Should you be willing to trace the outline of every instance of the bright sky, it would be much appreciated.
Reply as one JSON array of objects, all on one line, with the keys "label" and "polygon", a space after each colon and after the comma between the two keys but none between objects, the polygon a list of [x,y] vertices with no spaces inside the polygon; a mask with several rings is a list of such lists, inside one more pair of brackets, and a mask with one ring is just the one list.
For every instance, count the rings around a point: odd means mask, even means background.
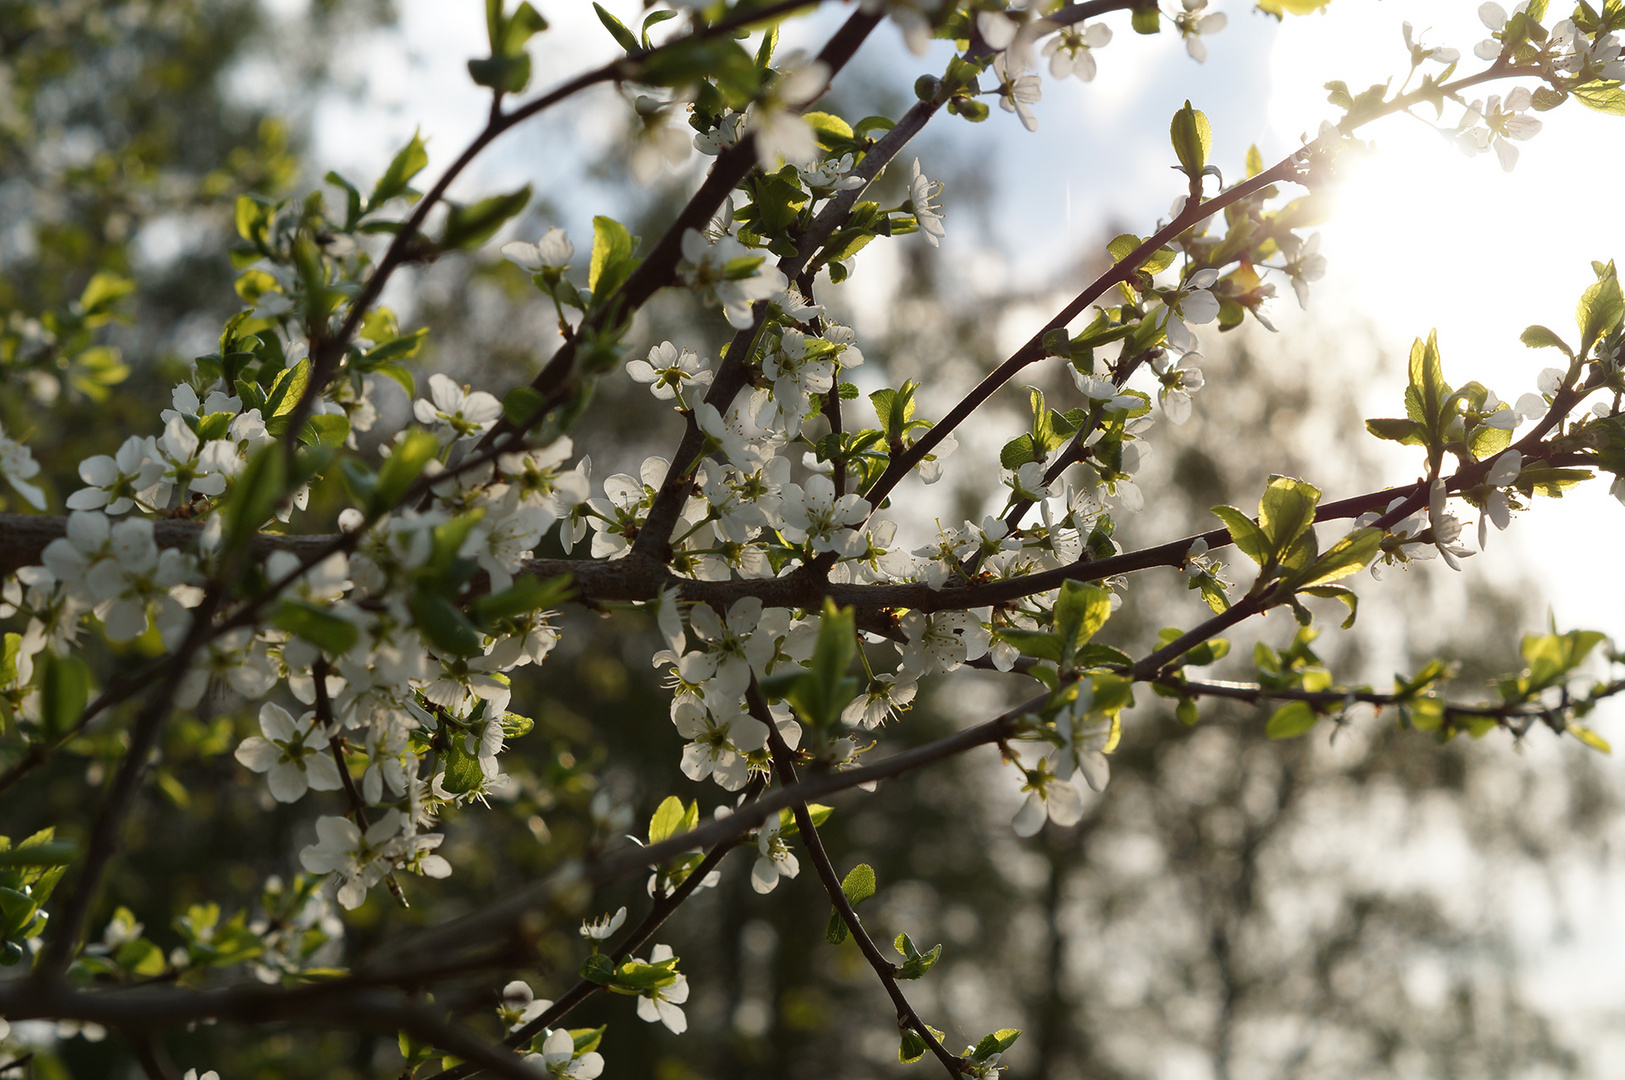
[{"label": "bright sky", "polygon": [[[1382,5],[1336,0],[1326,13],[1277,24],[1242,4],[1215,0],[1230,26],[1210,41],[1206,65],[1190,62],[1175,35],[1137,36],[1117,17],[1094,84],[1045,82],[1037,136],[995,109],[991,122],[952,131],[952,141],[923,142],[919,154],[928,175],[945,175],[972,158],[984,163],[993,188],[989,234],[1005,239],[1001,263],[1016,280],[1047,284],[1113,221],[1146,234],[1181,190],[1167,142],[1167,120],[1187,97],[1210,115],[1215,137],[1213,160],[1233,180],[1251,143],[1275,161],[1336,112],[1325,101],[1324,81],[1340,78],[1356,89],[1405,73],[1400,23],[1409,19],[1424,42],[1459,49],[1464,72],[1478,69],[1472,46],[1487,35],[1472,0],[1386,0]],[[1287,295],[1271,312],[1287,336],[1307,318],[1344,318],[1351,310],[1371,319],[1390,356],[1403,356],[1413,338],[1437,327],[1449,381],[1479,380],[1514,401],[1557,356],[1529,351],[1517,341],[1525,325],[1542,322],[1573,340],[1575,301],[1591,279],[1590,260],[1625,257],[1625,217],[1591,206],[1618,184],[1623,121],[1570,105],[1542,116],[1544,131],[1523,145],[1515,172],[1503,173],[1493,155],[1467,158],[1423,122],[1393,117],[1361,132],[1381,148],[1345,190],[1338,216],[1321,230],[1330,268],[1306,316]],[[483,118],[486,98],[469,84],[462,64],[484,47],[479,4],[402,0],[402,31],[379,37],[353,70],[375,73],[349,99],[331,98],[318,110],[317,156],[362,176],[374,175],[420,123],[438,169],[467,141]],[[1561,628],[1592,626],[1625,641],[1625,594],[1619,573],[1604,561],[1603,538],[1619,534],[1625,509],[1606,494],[1606,481],[1558,502],[1544,500],[1467,564],[1468,573],[1499,579],[1537,578]],[[1559,867],[1573,936],[1554,948],[1547,919],[1531,915],[1522,929],[1536,966],[1530,986],[1548,1006],[1570,1009],[1567,1022],[1585,1024],[1587,999],[1625,997],[1625,965],[1598,965],[1597,956],[1625,957],[1625,939],[1605,931],[1625,887],[1619,876]],[[462,186],[465,193],[567,179],[580,192],[580,165],[607,142],[590,124],[560,114],[514,135]],[[543,5],[559,32],[544,35],[534,57],[541,83],[609,57],[613,47],[583,2]],[[926,59],[911,58],[888,28],[864,47],[868,70],[905,90],[919,72],[939,71],[947,54],[942,44]],[[944,258],[987,258],[977,231],[956,216],[950,189]],[[1397,414],[1403,386],[1391,375],[1373,378],[1360,404],[1368,416]],[[578,194],[555,203],[557,216],[578,238],[587,232],[592,200]],[[1625,1050],[1595,1028],[1593,1075],[1617,1075]],[[816,46],[846,7],[790,27],[786,40]],[[1539,880],[1508,883],[1538,913],[1554,902]],[[621,0],[607,5],[632,22],[642,5]],[[1408,460],[1396,459],[1395,483],[1415,475]]]}]

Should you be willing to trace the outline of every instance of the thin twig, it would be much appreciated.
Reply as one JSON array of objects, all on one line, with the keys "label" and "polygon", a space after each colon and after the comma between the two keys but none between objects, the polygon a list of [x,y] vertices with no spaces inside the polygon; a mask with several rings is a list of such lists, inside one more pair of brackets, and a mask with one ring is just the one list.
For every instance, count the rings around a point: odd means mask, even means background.
[{"label": "thin twig", "polygon": [[[964,1061],[945,1048],[936,1034],[919,1015],[899,986],[894,965],[886,959],[864,927],[843,890],[841,880],[822,844],[806,802],[799,801],[790,805],[801,839],[829,898],[893,1003],[897,1013],[899,1028],[912,1028],[954,1080],[962,1077]],[[778,730],[765,699],[753,678],[747,690],[747,704],[751,715],[768,729],[768,744],[777,778],[784,790],[799,787],[793,753]]]}]

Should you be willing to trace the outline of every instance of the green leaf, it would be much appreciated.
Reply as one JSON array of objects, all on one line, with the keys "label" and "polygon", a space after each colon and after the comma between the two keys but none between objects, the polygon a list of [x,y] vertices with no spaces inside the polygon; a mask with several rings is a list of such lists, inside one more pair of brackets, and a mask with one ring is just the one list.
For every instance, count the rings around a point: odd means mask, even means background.
[{"label": "green leaf", "polygon": [[276,423],[294,410],[304,394],[309,383],[311,363],[307,357],[291,368],[286,368],[277,374],[267,395],[267,400],[262,412],[268,430],[273,434],[280,434],[287,422]]},{"label": "green leaf", "polygon": [[1131,24],[1132,28],[1137,34],[1146,35],[1156,34],[1160,32],[1160,10],[1156,4],[1136,7],[1132,11]]},{"label": "green leaf", "polygon": [[415,331],[397,336],[376,346],[363,355],[359,366],[365,370],[374,370],[383,363],[414,357],[418,354],[429,332],[426,326]]},{"label": "green leaf", "polygon": [[1174,150],[1187,176],[1194,177],[1200,176],[1206,165],[1212,142],[1211,128],[1206,115],[1192,107],[1188,98],[1183,106],[1174,116],[1169,130]]},{"label": "green leaf", "polygon": [[1337,585],[1317,585],[1302,589],[1304,593],[1318,597],[1336,599],[1343,603],[1350,610],[1347,618],[1340,624],[1342,629],[1348,629],[1353,626],[1357,615],[1358,595],[1346,587]]},{"label": "green leaf", "polygon": [[134,292],[137,286],[134,281],[107,271],[96,271],[79,296],[79,304],[83,314],[88,317],[102,315],[118,300]]},{"label": "green leaf", "polygon": [[471,205],[449,204],[442,235],[437,246],[443,251],[477,248],[496,233],[507,221],[521,212],[530,201],[531,187],[528,185],[512,193],[489,197]]},{"label": "green leaf", "polygon": [[1381,439],[1390,440],[1410,445],[1418,445],[1422,443],[1421,435],[1423,431],[1422,425],[1411,419],[1380,418],[1366,420],[1366,428],[1373,435]]},{"label": "green leaf", "polygon": [[594,953],[586,958],[579,972],[581,978],[600,986],[607,986],[615,980],[616,970],[614,961],[609,957],[601,953]]},{"label": "green leaf", "polygon": [[997,638],[1014,646],[1024,655],[1060,662],[1063,652],[1061,635],[1049,632],[1010,628],[996,631]]},{"label": "green leaf", "polygon": [[841,886],[843,893],[851,904],[855,907],[875,894],[877,886],[875,873],[871,865],[859,863],[844,878]]},{"label": "green leaf", "polygon": [[457,656],[472,656],[481,652],[481,635],[456,605],[444,597],[433,593],[419,590],[412,593],[407,602],[415,624],[426,640],[438,650]]},{"label": "green leaf", "polygon": [[708,79],[731,108],[740,108],[752,101],[763,74],[750,54],[732,38],[720,37],[678,42],[654,52],[642,61],[641,74],[637,81],[656,86],[682,88]]},{"label": "green leaf", "polygon": [[922,954],[906,933],[899,933],[894,942],[894,947],[906,960],[897,972],[896,977],[901,980],[912,980],[920,978],[932,968],[940,958],[943,945],[939,944]]},{"label": "green leaf", "polygon": [[1572,358],[1574,354],[1570,347],[1553,331],[1542,325],[1531,325],[1524,330],[1519,340],[1529,348],[1552,347],[1557,348]]},{"label": "green leaf", "polygon": [[1109,618],[1111,613],[1111,594],[1109,590],[1068,579],[1063,583],[1054,607],[1054,627],[1062,647],[1062,663],[1068,662],[1079,647],[1087,643]]},{"label": "green leaf", "polygon": [[1312,730],[1320,717],[1306,701],[1291,701],[1278,708],[1267,723],[1266,730],[1267,737],[1273,739],[1285,739],[1300,736]]},{"label": "green leaf", "polygon": [[341,656],[353,648],[360,632],[355,624],[325,609],[295,598],[282,599],[272,618],[273,625],[300,637],[321,649],[330,656]]},{"label": "green leaf", "polygon": [[29,845],[24,845],[0,852],[0,868],[46,867],[69,866],[77,853],[77,845],[66,840]]},{"label": "green leaf", "polygon": [[1241,551],[1261,566],[1271,559],[1273,553],[1271,546],[1261,529],[1239,509],[1223,505],[1213,507],[1212,511],[1223,522],[1230,533],[1232,541]]},{"label": "green leaf", "polygon": [[59,657],[49,648],[40,653],[38,680],[40,687],[40,714],[41,724],[48,739],[52,741],[69,732],[82,714],[88,699],[90,683],[90,671],[87,665],[76,656]]},{"label": "green leaf", "polygon": [[1612,80],[1596,80],[1573,89],[1573,96],[1589,108],[1601,112],[1614,115],[1625,115],[1625,91],[1621,90],[1619,82]]},{"label": "green leaf", "polygon": [[377,182],[367,202],[367,212],[373,211],[392,198],[407,193],[410,181],[429,164],[429,159],[420,132],[415,131],[410,141],[395,155],[387,169]]},{"label": "green leaf", "polygon": [[1319,489],[1301,480],[1283,476],[1272,476],[1260,502],[1258,524],[1273,552],[1280,556],[1287,552],[1295,542],[1309,530],[1314,520],[1316,506],[1321,494]]},{"label": "green leaf", "polygon": [[1381,552],[1382,531],[1367,527],[1358,529],[1337,541],[1304,572],[1301,580],[1294,579],[1297,586],[1313,586],[1335,581],[1359,572]]},{"label": "green leaf", "polygon": [[1595,732],[1586,726],[1570,722],[1565,730],[1586,745],[1595,750],[1604,754],[1611,754],[1611,748],[1608,742]]},{"label": "green leaf", "polygon": [[639,51],[639,44],[637,39],[629,28],[624,25],[618,18],[609,12],[598,3],[594,2],[593,7],[601,23],[621,47],[629,53]]},{"label": "green leaf", "polygon": [[263,524],[272,517],[281,501],[286,485],[286,456],[282,445],[270,443],[257,450],[234,481],[231,496],[225,507],[226,525],[225,549],[228,554],[245,550]]},{"label": "green leaf", "polygon": [[1249,179],[1263,172],[1264,164],[1260,151],[1256,145],[1250,145],[1244,160],[1245,175]]},{"label": "green leaf", "polygon": [[593,218],[594,240],[589,271],[589,286],[596,299],[612,292],[631,270],[619,271],[631,259],[634,242],[630,233],[617,221],[606,216],[597,216]]},{"label": "green leaf", "polygon": [[1006,1051],[1021,1035],[1020,1029],[1002,1029],[982,1038],[969,1055],[973,1061],[983,1062]]},{"label": "green leaf", "polygon": [[1033,436],[1029,434],[1022,434],[1009,442],[1001,449],[1000,462],[1002,467],[1011,471],[1017,471],[1022,465],[1039,459],[1035,451]]},{"label": "green leaf", "polygon": [[520,385],[509,390],[502,399],[504,417],[517,428],[525,429],[545,401],[543,395],[529,385]]},{"label": "green leaf", "polygon": [[531,62],[528,54],[520,53],[515,55],[493,57],[469,60],[466,65],[472,79],[478,85],[487,87],[501,93],[521,93],[529,83],[531,72]]},{"label": "green leaf", "polygon": [[378,473],[373,492],[372,509],[374,514],[381,513],[395,506],[418,478],[428,460],[439,451],[439,441],[434,435],[421,429],[414,429],[397,445]]},{"label": "green leaf", "polygon": [[648,836],[650,845],[662,842],[686,829],[687,810],[682,800],[676,796],[668,796],[657,808],[650,820]]},{"label": "green leaf", "polygon": [[346,415],[339,413],[314,415],[305,422],[300,434],[300,442],[304,445],[335,450],[344,445],[350,434],[350,422]]},{"label": "green leaf", "polygon": [[555,607],[569,599],[573,594],[571,574],[561,574],[544,581],[532,576],[519,576],[508,589],[478,598],[470,605],[470,612],[479,624],[489,626],[499,620],[514,618],[540,609]]},{"label": "green leaf", "polygon": [[1450,389],[1443,379],[1441,362],[1437,344],[1437,331],[1432,329],[1426,342],[1419,338],[1413,342],[1408,365],[1409,383],[1406,392],[1407,416],[1421,427],[1419,435],[1429,450],[1429,466],[1436,472],[1443,457],[1445,430],[1450,418],[1447,414]]},{"label": "green leaf", "polygon": [[857,684],[845,675],[856,649],[855,610],[851,607],[839,608],[826,597],[815,652],[808,662],[808,670],[792,686],[786,696],[798,709],[806,721],[816,726],[829,726],[838,721],[841,711],[857,692]]},{"label": "green leaf", "polygon": [[477,752],[471,752],[466,745],[471,737],[458,730],[453,729],[450,734],[447,746],[440,760],[444,767],[444,773],[441,785],[445,790],[454,794],[461,794],[478,790],[485,783],[485,776]]},{"label": "green leaf", "polygon": [[1609,272],[1585,291],[1577,309],[1576,320],[1582,331],[1581,355],[1588,353],[1592,344],[1618,326],[1625,311],[1625,296],[1610,263]]},{"label": "green leaf", "polygon": [[[841,885],[842,891],[853,908],[876,893],[876,878],[873,868],[867,864],[859,864],[849,871]],[[838,945],[845,941],[848,931],[846,923],[838,910],[832,909],[826,928],[826,940],[833,945]]]}]

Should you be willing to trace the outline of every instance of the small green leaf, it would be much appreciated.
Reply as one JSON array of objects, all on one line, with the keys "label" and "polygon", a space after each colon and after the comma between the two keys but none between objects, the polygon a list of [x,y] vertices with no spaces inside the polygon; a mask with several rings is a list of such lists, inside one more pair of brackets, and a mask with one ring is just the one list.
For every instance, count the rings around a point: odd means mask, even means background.
[{"label": "small green leaf", "polygon": [[466,744],[470,737],[459,731],[453,730],[445,751],[440,758],[445,771],[440,783],[445,790],[454,794],[460,794],[479,790],[486,780],[477,752],[470,752]]},{"label": "small green leaf", "polygon": [[1393,418],[1381,418],[1366,420],[1366,429],[1377,438],[1413,445],[1421,443],[1422,425],[1413,420]]},{"label": "small green leaf", "polygon": [[341,656],[353,648],[360,632],[355,624],[325,609],[295,598],[288,597],[282,600],[272,618],[273,626],[294,634],[315,645],[331,656]]},{"label": "small green leaf", "polygon": [[1111,616],[1111,595],[1109,590],[1067,579],[1063,584],[1054,606],[1054,626],[1061,643],[1064,663],[1070,660],[1078,648],[1089,642]]},{"label": "small green leaf", "polygon": [[1291,701],[1278,708],[1267,723],[1266,734],[1269,739],[1285,739],[1300,736],[1312,730],[1320,717],[1306,701]]},{"label": "small green leaf", "polygon": [[639,51],[639,44],[635,36],[630,29],[615,16],[606,10],[601,4],[594,2],[592,6],[602,24],[621,47],[629,53]]},{"label": "small green leaf", "polygon": [[1261,529],[1239,509],[1228,506],[1216,506],[1211,510],[1223,522],[1230,533],[1232,541],[1241,551],[1261,566],[1272,558],[1273,550]]},{"label": "small green leaf", "polygon": [[[597,216],[593,218],[594,240],[589,271],[589,288],[593,291],[595,298],[609,294],[624,278],[624,274],[617,275],[616,270],[631,259],[634,242],[630,233],[617,221],[606,216]],[[607,277],[616,280],[601,287],[600,282]]]},{"label": "small green leaf", "polygon": [[1156,3],[1151,5],[1136,7],[1132,10],[1131,24],[1132,28],[1137,34],[1146,35],[1152,35],[1160,32],[1160,11]]},{"label": "small green leaf", "polygon": [[601,986],[606,986],[615,980],[616,970],[614,961],[609,957],[601,953],[594,953],[586,958],[579,972],[580,976],[585,980]]},{"label": "small green leaf", "polygon": [[1303,589],[1304,594],[1339,600],[1348,608],[1349,613],[1346,619],[1340,624],[1342,629],[1349,629],[1354,625],[1358,607],[1358,595],[1343,585],[1318,585]]},{"label": "small green leaf", "polygon": [[1570,722],[1566,727],[1566,731],[1589,747],[1604,754],[1611,754],[1610,744],[1598,734],[1586,726]]},{"label": "small green leaf", "polygon": [[675,835],[682,829],[686,815],[686,809],[682,800],[676,796],[668,796],[657,808],[650,820],[648,837],[651,845],[665,841]]},{"label": "small green leaf", "polygon": [[443,596],[420,590],[411,594],[408,602],[415,624],[426,640],[438,650],[457,656],[471,656],[481,652],[481,636],[458,607]]},{"label": "small green leaf", "polygon": [[225,550],[230,553],[244,551],[259,529],[275,512],[284,494],[286,458],[283,447],[272,442],[258,450],[235,479],[231,496],[225,507],[226,525]]},{"label": "small green leaf", "polygon": [[1609,272],[1585,291],[1578,306],[1576,319],[1582,331],[1581,356],[1585,355],[1596,341],[1618,326],[1625,311],[1625,296],[1610,263]]},{"label": "small green leaf", "polygon": [[1272,476],[1260,502],[1258,524],[1273,551],[1279,556],[1285,554],[1311,526],[1314,520],[1316,506],[1321,494],[1319,489],[1301,480],[1283,476]]},{"label": "small green leaf", "polygon": [[1187,98],[1183,107],[1174,115],[1170,128],[1171,141],[1176,154],[1187,176],[1196,177],[1201,175],[1206,165],[1212,142],[1211,128],[1208,120],[1202,112],[1195,110]]},{"label": "small green leaf", "polygon": [[41,724],[48,739],[52,741],[69,732],[82,714],[88,699],[90,683],[90,671],[87,665],[76,656],[59,657],[49,648],[40,653],[38,677],[40,688],[40,714]]},{"label": "small green leaf", "polygon": [[55,841],[46,843],[22,846],[0,852],[0,868],[49,867],[70,865],[77,852],[77,847],[73,842]]},{"label": "small green leaf", "polygon": [[984,1037],[977,1043],[970,1056],[973,1061],[982,1062],[1003,1053],[1018,1039],[1022,1032],[1018,1029],[1002,1029]]},{"label": "small green leaf", "polygon": [[1519,340],[1529,348],[1553,347],[1557,348],[1572,358],[1573,352],[1561,338],[1553,331],[1542,325],[1531,325],[1524,330]]},{"label": "small green leaf", "polygon": [[442,235],[437,246],[443,251],[477,248],[496,233],[507,221],[521,212],[530,201],[531,187],[527,185],[515,192],[490,197],[470,205],[449,204]]},{"label": "small green leaf", "polygon": [[375,514],[383,512],[395,506],[418,478],[428,460],[439,451],[439,441],[434,435],[421,429],[414,429],[396,446],[379,471],[373,490],[372,509]]},{"label": "small green leaf", "polygon": [[1336,581],[1360,571],[1381,552],[1382,530],[1367,527],[1358,529],[1339,540],[1308,568],[1296,584],[1300,586],[1313,586]]},{"label": "small green leaf", "polygon": [[876,894],[876,875],[871,865],[858,863],[843,879],[841,887],[844,895],[854,907]]},{"label": "small green leaf", "polygon": [[408,192],[408,186],[411,180],[428,165],[429,159],[420,132],[414,132],[413,138],[394,157],[383,175],[377,182],[367,202],[367,212],[375,210],[390,199]]},{"label": "small green leaf", "polygon": [[520,385],[509,390],[503,397],[502,401],[504,417],[517,428],[525,428],[541,407],[545,400],[541,394],[529,385]]}]

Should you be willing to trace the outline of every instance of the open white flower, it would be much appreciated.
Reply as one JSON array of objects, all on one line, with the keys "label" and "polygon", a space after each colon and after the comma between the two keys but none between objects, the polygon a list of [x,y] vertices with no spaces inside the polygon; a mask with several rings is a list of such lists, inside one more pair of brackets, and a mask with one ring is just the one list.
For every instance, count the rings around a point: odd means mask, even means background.
[{"label": "open white flower", "polygon": [[508,1031],[515,1031],[541,1016],[554,1003],[546,999],[535,999],[533,989],[523,980],[513,980],[504,987],[498,1007],[498,1017]]},{"label": "open white flower", "polygon": [[1038,122],[1031,106],[1042,98],[1041,79],[1036,75],[1028,74],[1019,59],[1013,59],[1014,49],[999,53],[992,63],[992,70],[999,83],[997,91],[1002,109],[1016,114],[1028,131],[1036,131]]},{"label": "open white flower", "polygon": [[593,1080],[600,1075],[604,1067],[604,1060],[598,1052],[592,1051],[576,1055],[574,1040],[569,1031],[563,1028],[550,1030],[544,1041],[541,1054],[526,1054],[526,1061],[534,1061],[539,1058],[549,1077],[565,1080]]},{"label": "open white flower", "polygon": [[502,415],[502,403],[493,395],[483,391],[468,391],[440,372],[429,378],[431,400],[419,399],[414,402],[413,411],[418,422],[427,426],[441,425],[454,439],[476,439],[491,428]]},{"label": "open white flower", "polygon": [[563,268],[568,266],[576,251],[565,230],[552,226],[538,242],[512,241],[503,245],[500,250],[503,256],[528,272],[535,273],[547,268]]},{"label": "open white flower", "polygon": [[1091,82],[1098,72],[1093,50],[1106,46],[1112,39],[1112,30],[1103,23],[1080,23],[1063,27],[1045,45],[1041,55],[1049,58],[1051,74],[1059,80],[1075,75],[1082,82]]},{"label": "open white flower", "polygon": [[1151,362],[1160,383],[1158,394],[1160,403],[1169,422],[1177,425],[1185,423],[1191,416],[1191,396],[1204,386],[1203,371],[1193,363],[1202,359],[1200,352],[1191,351],[1175,362],[1168,353]]},{"label": "open white flower", "polygon": [[941,192],[941,182],[934,182],[924,175],[916,158],[913,163],[910,184],[910,198],[919,230],[934,248],[946,234],[940,208],[932,204],[932,199]]},{"label": "open white flower", "polygon": [[1515,483],[1522,470],[1522,454],[1514,449],[1508,449],[1494,460],[1484,480],[1485,485],[1493,489],[1485,499],[1478,523],[1478,545],[1481,551],[1487,546],[1488,525],[1492,520],[1498,530],[1505,530],[1510,523],[1510,502],[1504,489]]},{"label": "open white flower", "polygon": [[816,160],[819,152],[816,134],[800,112],[821,94],[829,81],[829,68],[823,61],[791,57],[787,59],[786,70],[750,108],[747,130],[754,135],[758,162],[765,173],[775,170],[783,163],[806,165]]},{"label": "open white flower", "polygon": [[307,790],[329,791],[341,789],[343,783],[337,766],[328,749],[332,732],[314,726],[315,712],[306,713],[296,722],[286,710],[273,703],[265,703],[260,710],[260,724],[263,736],[250,736],[240,743],[234,755],[239,762],[255,772],[266,773],[272,795],[278,802],[291,803],[303,797]]},{"label": "open white flower", "polygon": [[754,302],[767,299],[788,287],[788,281],[778,267],[767,264],[765,254],[752,251],[731,237],[724,237],[713,243],[701,232],[690,228],[684,234],[681,245],[683,258],[678,268],[679,281],[700,293],[701,297],[721,305],[730,324],[737,329],[748,329],[752,324],[751,306]]},{"label": "open white flower", "polygon": [[649,384],[651,393],[658,400],[672,400],[691,388],[698,390],[710,385],[715,374],[708,366],[708,361],[691,349],[679,349],[668,340],[651,348],[646,359],[633,359],[627,363],[626,370],[634,382]]},{"label": "open white flower", "polygon": [[381,880],[407,846],[403,831],[408,821],[398,809],[389,809],[364,832],[346,817],[322,816],[315,822],[319,843],[307,846],[300,851],[300,862],[308,872],[316,874],[336,873],[341,878],[337,896],[341,906],[348,910],[359,907],[365,899],[367,891]]},{"label": "open white flower", "polygon": [[[637,1010],[639,1017],[650,1023],[660,1022],[675,1034],[682,1034],[687,1028],[686,1016],[679,1006],[689,997],[689,986],[685,976],[678,974],[672,984],[644,991],[638,1002]],[[674,952],[668,945],[658,944],[651,950],[649,963],[656,964],[671,959]]]},{"label": "open white flower", "polygon": [[37,510],[44,510],[46,505],[44,492],[29,480],[40,472],[40,464],[33,458],[31,449],[6,435],[0,426],[0,473],[15,491]]},{"label": "open white flower", "polygon": [[1507,94],[1504,103],[1499,95],[1490,95],[1487,101],[1474,101],[1467,109],[1457,127],[1457,144],[1465,153],[1476,154],[1493,148],[1504,171],[1510,172],[1516,164],[1519,152],[1510,140],[1526,141],[1542,130],[1542,121],[1524,114],[1533,104],[1532,94],[1526,87],[1517,87]]},{"label": "open white flower", "polygon": [[1207,47],[1200,37],[1220,32],[1227,24],[1227,17],[1222,13],[1216,12],[1204,13],[1208,0],[1182,0],[1183,11],[1176,16],[1175,25],[1185,41],[1188,54],[1199,62],[1204,62],[1207,57]]},{"label": "open white flower", "polygon": [[581,936],[592,941],[602,942],[614,935],[624,923],[627,915],[627,908],[623,905],[612,915],[607,914],[593,920],[585,921],[580,929]]},{"label": "open white flower", "polygon": [[1036,835],[1047,819],[1062,827],[1069,827],[1081,820],[1084,808],[1081,793],[1074,783],[1058,776],[1051,766],[1048,758],[1041,758],[1036,769],[1025,771],[1026,778],[1022,790],[1030,793],[1012,821],[1015,834],[1024,838]]},{"label": "open white flower", "polygon": [[780,878],[795,878],[799,872],[799,863],[781,834],[782,825],[779,818],[773,817],[763,824],[758,833],[759,858],[753,866],[751,877],[752,888],[759,894],[769,893],[775,888]]}]

